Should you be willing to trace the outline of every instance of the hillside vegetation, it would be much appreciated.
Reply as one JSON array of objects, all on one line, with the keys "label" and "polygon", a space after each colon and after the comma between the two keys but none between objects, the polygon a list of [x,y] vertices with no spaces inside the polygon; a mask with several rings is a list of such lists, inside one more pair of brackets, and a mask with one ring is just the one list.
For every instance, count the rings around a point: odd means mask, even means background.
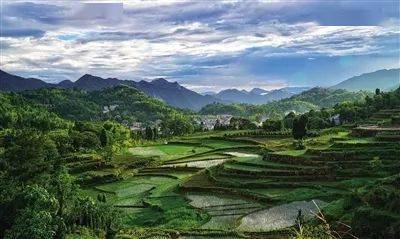
[{"label": "hillside vegetation", "polygon": [[[331,109],[313,110],[301,115],[292,113],[283,118],[265,121],[262,128],[240,130],[233,128],[193,133],[193,126],[190,122],[173,120],[183,112],[167,107],[171,113],[160,128],[161,132],[145,129],[153,136],[140,140],[126,127],[106,117],[86,121],[74,120],[81,112],[72,111],[72,116],[67,114],[67,108],[79,109],[79,105],[87,107],[84,112],[96,112],[104,104],[116,100],[122,109],[118,115],[126,111],[132,117],[143,117],[138,110],[162,110],[163,103],[145,97],[126,87],[118,87],[91,94],[83,91],[50,89],[19,93],[0,93],[0,181],[0,238],[15,238],[118,239],[129,238],[204,239],[227,238],[296,238],[325,239],[348,238],[398,238],[400,217],[399,165],[400,141],[400,89],[390,92],[377,91],[363,101],[338,103]],[[340,126],[334,126],[330,121],[331,113],[340,113]],[[283,110],[288,101],[276,102]],[[164,138],[165,132],[172,133]]]},{"label": "hillside vegetation", "polygon": [[[126,86],[117,86],[113,88],[107,88],[100,91],[91,91],[89,92],[77,89],[67,89],[45,88],[34,91],[26,91],[21,93],[22,96],[31,101],[41,105],[56,113],[62,117],[73,120],[101,120],[112,119],[120,122],[125,121],[131,122],[135,121],[144,122],[154,121],[158,119],[161,120],[178,116],[184,117],[188,112],[173,108],[158,100],[148,96],[134,88]],[[104,107],[115,106],[103,113]]]},{"label": "hillside vegetation", "polygon": [[239,104],[229,104],[215,103],[204,106],[199,112],[201,114],[229,114],[239,116],[253,117],[259,115],[264,115],[272,117],[274,116],[281,117],[291,111],[299,113],[304,113],[313,110],[331,107],[339,103],[348,101],[353,102],[363,101],[365,97],[370,93],[362,92],[350,92],[343,90],[334,90],[316,87],[289,98],[261,105]]}]

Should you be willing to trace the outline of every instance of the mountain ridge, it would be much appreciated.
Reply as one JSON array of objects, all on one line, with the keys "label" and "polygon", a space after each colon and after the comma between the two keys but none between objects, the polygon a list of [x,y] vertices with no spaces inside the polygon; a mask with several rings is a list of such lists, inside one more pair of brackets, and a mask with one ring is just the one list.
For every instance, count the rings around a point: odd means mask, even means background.
[{"label": "mountain ridge", "polygon": [[337,84],[330,87],[332,89],[344,89],[350,91],[358,91],[360,90],[373,91],[377,88],[380,88],[382,90],[387,90],[391,89],[400,84],[400,68],[394,68],[390,69],[385,69],[374,71],[375,72],[364,73],[360,75],[349,78]]},{"label": "mountain ridge", "polygon": [[203,106],[215,102],[222,102],[222,101],[212,96],[204,96],[196,92],[190,90],[180,85],[176,82],[170,82],[163,78],[158,78],[151,81],[137,81],[122,80],[115,78],[104,78],[88,74],[82,76],[74,82],[67,80],[62,81],[56,84],[47,83],[39,79],[26,78],[10,74],[0,70],[0,91],[18,92],[26,90],[33,90],[43,88],[76,88],[88,91],[97,91],[122,85],[133,87],[143,92],[148,95],[161,100],[175,107],[195,110],[199,110]]}]

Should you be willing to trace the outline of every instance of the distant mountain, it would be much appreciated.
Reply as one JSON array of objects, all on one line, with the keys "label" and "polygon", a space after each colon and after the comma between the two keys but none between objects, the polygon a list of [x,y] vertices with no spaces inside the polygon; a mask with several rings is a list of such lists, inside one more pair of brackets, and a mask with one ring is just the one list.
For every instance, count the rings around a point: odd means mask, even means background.
[{"label": "distant mountain", "polygon": [[294,93],[289,92],[283,89],[276,89],[278,90],[273,90],[268,93],[264,95],[263,95],[267,100],[267,102],[279,100],[284,99],[290,97],[294,95]]},{"label": "distant mountain", "polygon": [[303,91],[309,89],[309,87],[287,87],[279,89],[269,91],[259,88],[255,88],[250,91],[243,90],[231,89],[224,90],[213,96],[219,99],[226,102],[235,103],[259,104],[264,104],[273,101],[279,100],[290,97]]},{"label": "distant mountain", "polygon": [[0,91],[13,92],[17,92],[27,90],[31,90],[52,86],[52,85],[38,79],[32,78],[25,78],[7,73],[1,70],[0,71]]},{"label": "distant mountain", "polygon": [[285,87],[280,89],[282,90],[292,94],[299,94],[303,92],[311,89],[311,87]]},{"label": "distant mountain", "polygon": [[259,88],[254,88],[249,92],[251,93],[260,95],[268,93],[269,91]]},{"label": "distant mountain", "polygon": [[91,91],[102,90],[102,89],[114,87],[118,85],[121,85],[123,82],[115,78],[109,78],[105,79],[100,77],[91,75],[89,74],[85,74],[76,81],[74,82],[73,87],[84,90]]},{"label": "distant mountain", "polygon": [[206,95],[212,95],[212,96],[218,93],[214,92],[215,91],[207,91],[205,92],[201,92],[200,94],[205,96]]},{"label": "distant mountain", "polygon": [[84,75],[74,82],[66,80],[56,84],[50,84],[38,79],[29,79],[17,76],[11,75],[1,70],[0,75],[0,91],[5,91],[16,92],[41,88],[47,88],[51,87],[62,88],[75,88],[87,91],[97,91],[121,85],[125,85],[130,86],[142,91],[148,95],[159,99],[174,107],[198,110],[205,105],[215,102],[223,102],[223,101],[212,96],[208,95],[204,96],[188,89],[180,85],[176,82],[170,82],[162,78],[156,79],[150,82],[144,81],[137,82],[125,80],[120,80],[116,78],[103,78],[87,74]]},{"label": "distant mountain", "polygon": [[358,91],[360,90],[373,91],[377,88],[384,90],[392,89],[396,86],[400,84],[400,69],[398,68],[396,69],[388,69],[390,70],[385,69],[352,77],[338,84],[331,87],[331,89],[344,89],[350,91]]},{"label": "distant mountain", "polygon": [[69,80],[64,80],[60,82],[56,85],[60,88],[67,88],[65,89],[69,88],[73,88],[74,84],[75,83]]},{"label": "distant mountain", "polygon": [[246,90],[231,89],[227,89],[222,91],[213,96],[223,101],[234,103],[239,103],[258,104],[262,104],[266,102],[266,100],[264,96],[245,91]]},{"label": "distant mountain", "polygon": [[185,108],[194,110],[198,110],[205,105],[215,102],[221,102],[221,100],[209,95],[202,95],[196,92],[190,90],[182,86],[176,82],[168,82],[167,80],[160,78],[150,82],[144,81],[136,82],[130,81],[129,83],[134,87],[144,92],[148,95],[157,98],[161,99],[170,105],[181,108]]}]

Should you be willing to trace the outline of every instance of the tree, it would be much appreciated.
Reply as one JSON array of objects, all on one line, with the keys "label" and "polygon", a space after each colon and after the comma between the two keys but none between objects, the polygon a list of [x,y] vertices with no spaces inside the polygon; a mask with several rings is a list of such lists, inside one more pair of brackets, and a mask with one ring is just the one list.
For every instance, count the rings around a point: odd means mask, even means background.
[{"label": "tree", "polygon": [[108,145],[108,134],[106,129],[104,128],[103,128],[100,134],[100,135],[99,139],[102,147],[104,147]]},{"label": "tree", "polygon": [[70,133],[72,139],[73,145],[76,150],[85,149],[97,149],[101,145],[100,141],[98,137],[94,132],[88,131],[80,132],[76,131],[72,131],[71,134]]},{"label": "tree", "polygon": [[26,183],[30,181],[39,181],[41,176],[50,174],[54,166],[59,159],[57,148],[54,142],[40,132],[33,130],[24,130],[15,134],[10,142],[6,145],[4,154],[8,172],[11,178],[17,179],[21,182]]},{"label": "tree", "polygon": [[294,139],[302,139],[307,135],[307,131],[308,117],[304,114],[299,117],[294,118],[293,123],[293,127],[292,132]]},{"label": "tree", "polygon": [[267,119],[267,120],[263,122],[262,127],[264,130],[269,131],[279,131],[283,130],[283,124],[282,120],[277,119],[275,120],[271,119]]},{"label": "tree", "polygon": [[156,125],[153,129],[153,138],[156,139],[158,138],[158,129]]},{"label": "tree", "polygon": [[20,208],[11,228],[6,232],[5,237],[7,239],[22,239],[29,238],[36,239],[53,238],[56,234],[57,227],[56,220],[56,214],[58,207],[57,201],[45,188],[35,185],[37,186],[27,186],[26,188],[16,200],[17,204]]},{"label": "tree", "polygon": [[293,121],[296,116],[294,112],[292,111],[286,115],[283,120],[284,127],[288,129],[294,128],[293,127]]},{"label": "tree", "polygon": [[376,88],[375,93],[375,95],[380,95],[381,92],[379,88]]},{"label": "tree", "polygon": [[149,140],[153,140],[154,138],[153,129],[152,131],[151,127],[147,126],[145,129],[145,139]]},{"label": "tree", "polygon": [[258,127],[248,119],[239,117],[232,117],[230,120],[230,122],[229,127],[231,128],[240,130],[245,129],[254,129]]}]

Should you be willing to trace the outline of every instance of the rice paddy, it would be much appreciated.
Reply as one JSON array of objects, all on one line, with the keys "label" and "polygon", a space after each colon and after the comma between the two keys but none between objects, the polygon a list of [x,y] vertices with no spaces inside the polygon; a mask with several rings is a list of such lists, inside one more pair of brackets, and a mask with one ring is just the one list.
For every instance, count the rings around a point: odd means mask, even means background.
[{"label": "rice paddy", "polygon": [[[123,210],[125,214],[124,225],[128,228],[134,226],[176,230],[186,232],[178,238],[214,238],[217,234],[221,238],[240,238],[236,233],[226,236],[225,232],[257,233],[283,230],[294,226],[300,211],[303,218],[309,220],[314,217],[313,213],[334,201],[352,193],[355,188],[372,182],[383,175],[390,175],[398,166],[392,155],[382,156],[377,149],[384,146],[373,139],[350,136],[348,131],[326,134],[305,140],[306,150],[297,150],[292,147],[292,138],[267,138],[257,137],[223,139],[209,133],[180,138],[166,144],[130,148],[129,153],[134,159],[126,157],[125,164],[143,160],[153,160],[161,163],[129,171],[128,175],[114,182],[99,183],[86,187],[86,193],[94,198],[100,193],[104,193],[108,201]],[[383,169],[378,175],[371,167],[371,159],[379,156]],[[115,171],[115,169],[93,170],[93,174],[105,175]],[[392,150],[398,150],[394,144],[386,143],[385,147]],[[124,158],[118,162],[118,167],[124,167]],[[351,156],[342,156],[351,149]],[[369,156],[365,157],[360,153],[369,152]]]},{"label": "rice paddy", "polygon": [[289,227],[294,226],[296,222],[296,218],[300,215],[299,214],[304,216],[304,219],[308,220],[312,218],[326,203],[317,199],[312,201],[297,201],[277,206],[271,208],[256,212],[250,214],[242,218],[240,225],[237,229],[244,231],[268,231],[286,228]]}]

